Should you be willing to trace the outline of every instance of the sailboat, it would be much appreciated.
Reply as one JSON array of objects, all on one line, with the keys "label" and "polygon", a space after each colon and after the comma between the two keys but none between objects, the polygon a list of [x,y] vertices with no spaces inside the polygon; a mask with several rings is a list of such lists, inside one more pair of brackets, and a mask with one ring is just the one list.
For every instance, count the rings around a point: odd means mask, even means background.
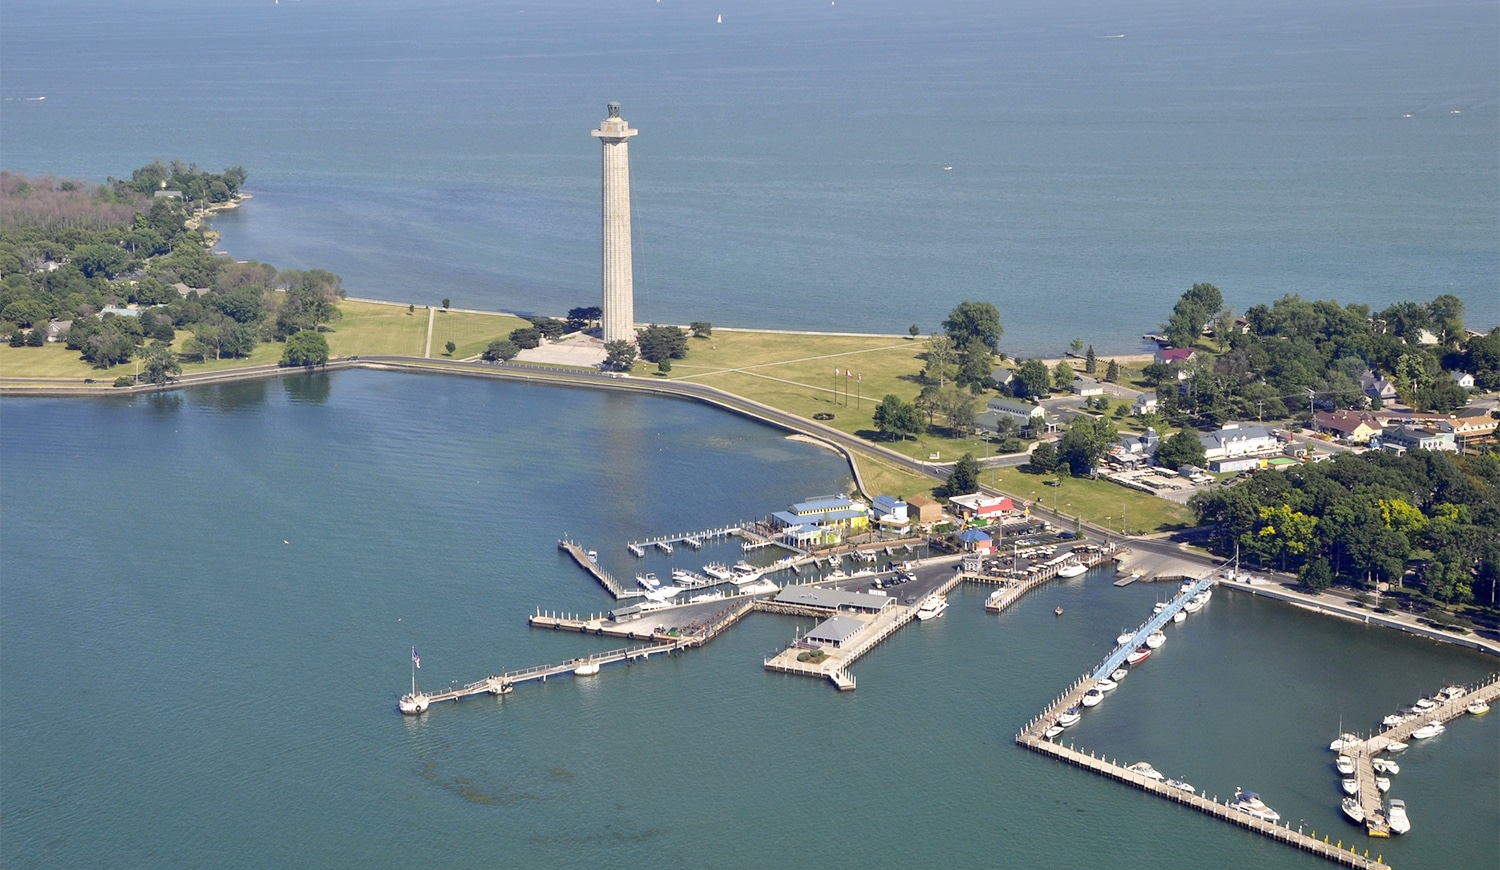
[{"label": "sailboat", "polygon": [[721,14],[717,16],[716,24],[722,24],[722,16]]}]

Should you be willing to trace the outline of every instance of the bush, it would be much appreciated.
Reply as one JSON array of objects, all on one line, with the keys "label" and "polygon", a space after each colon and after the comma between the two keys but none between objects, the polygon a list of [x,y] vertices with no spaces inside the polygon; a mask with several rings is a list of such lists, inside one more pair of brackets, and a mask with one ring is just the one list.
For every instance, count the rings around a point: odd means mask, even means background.
[{"label": "bush", "polygon": [[115,387],[130,387],[135,385],[135,380],[133,376],[123,375],[116,378],[112,385]]}]

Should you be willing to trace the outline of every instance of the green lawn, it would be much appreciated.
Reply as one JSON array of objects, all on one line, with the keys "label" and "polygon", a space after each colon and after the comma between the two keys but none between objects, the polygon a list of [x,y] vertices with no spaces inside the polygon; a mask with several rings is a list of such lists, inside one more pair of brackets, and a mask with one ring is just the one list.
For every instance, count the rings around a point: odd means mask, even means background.
[{"label": "green lawn", "polygon": [[[513,330],[529,326],[529,321],[511,315],[495,314],[478,314],[465,312],[445,311],[438,309],[433,326],[432,357],[444,356],[446,342],[452,340],[458,346],[452,358],[461,359],[474,356],[483,352],[492,340],[508,337]],[[426,323],[426,312],[421,312],[424,328]]]},{"label": "green lawn", "polygon": [[[983,471],[982,482],[1011,495],[1041,502],[1046,509],[1055,509],[1068,516],[1080,516],[1086,521],[1118,530],[1122,528],[1122,515],[1131,533],[1169,531],[1194,525],[1194,513],[1185,506],[1103,480],[1030,474],[1017,467]],[[1059,486],[1049,486],[1046,482],[1060,480]]]}]

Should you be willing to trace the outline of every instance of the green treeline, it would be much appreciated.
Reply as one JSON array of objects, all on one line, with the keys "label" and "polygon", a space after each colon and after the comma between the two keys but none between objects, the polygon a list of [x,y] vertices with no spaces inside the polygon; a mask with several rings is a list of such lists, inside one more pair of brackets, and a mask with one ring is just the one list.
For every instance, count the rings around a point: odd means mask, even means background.
[{"label": "green treeline", "polygon": [[1365,588],[1377,581],[1415,587],[1424,597],[1448,604],[1495,601],[1500,575],[1500,458],[1493,454],[1470,456],[1415,450],[1400,456],[1384,451],[1340,455],[1327,462],[1306,464],[1285,471],[1263,470],[1236,486],[1198,494],[1190,502],[1202,524],[1212,527],[1214,548],[1227,556],[1237,545],[1243,558],[1267,567],[1296,573],[1307,586],[1323,589],[1336,580]]},{"label": "green treeline", "polygon": [[[175,160],[169,166],[159,161],[136,170],[128,181],[113,179],[103,185],[0,173],[0,336],[15,346],[41,346],[51,334],[97,367],[105,368],[140,357],[148,362],[148,372],[164,377],[179,370],[176,359],[199,360],[248,357],[261,342],[282,341],[302,330],[317,331],[340,316],[335,303],[344,295],[339,277],[325,270],[279,271],[266,263],[240,263],[211,251],[212,235],[196,225],[204,208],[234,200],[247,176],[239,166],[214,174]],[[135,306],[129,316],[107,310]],[[306,359],[305,344],[295,356]],[[179,329],[191,334],[179,342]]]}]

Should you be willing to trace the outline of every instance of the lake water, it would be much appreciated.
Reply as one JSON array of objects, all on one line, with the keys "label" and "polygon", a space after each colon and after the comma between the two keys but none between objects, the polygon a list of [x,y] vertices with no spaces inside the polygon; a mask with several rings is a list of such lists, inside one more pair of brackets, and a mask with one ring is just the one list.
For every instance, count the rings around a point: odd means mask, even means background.
[{"label": "lake water", "polygon": [[[512,866],[1103,866],[1315,868],[1320,860],[1019,749],[1016,728],[1105,653],[1121,627],[1139,624],[1166,590],[1143,584],[1117,590],[1103,572],[1040,590],[999,618],[982,613],[983,590],[958,590],[946,618],[905,628],[857,664],[858,691],[762,671],[761,658],[811,623],[757,613],[703,649],[582,680],[566,678],[405,718],[393,706],[409,682],[409,647],[422,654],[421,685],[432,688],[617,645],[612,640],[528,629],[532,608],[601,611],[607,596],[553,546],[563,533],[584,540],[616,574],[635,570],[627,539],[739,520],[848,483],[837,456],[731,415],[673,400],[397,373],[347,372],[107,400],[0,401],[0,511],[4,570],[0,598],[1,853],[7,866]],[[1327,742],[1342,726],[1362,729],[1446,681],[1473,681],[1495,668],[1493,659],[1402,635],[1322,618],[1224,590],[1074,731],[1077,745],[1153,765],[1222,798],[1238,786],[1257,789],[1294,824],[1364,842],[1341,817]],[[1410,803],[1414,832],[1373,846],[1397,867],[1493,867],[1500,858],[1495,716],[1462,719],[1404,756],[1393,794]]]},{"label": "lake water", "polygon": [[958,300],[989,299],[1001,309],[1009,354],[1056,353],[1077,335],[1108,354],[1136,350],[1192,282],[1213,281],[1237,310],[1290,293],[1376,305],[1452,292],[1467,302],[1471,326],[1500,324],[1500,25],[1491,2],[1235,1],[1224,2],[858,2],[492,2],[338,0],[238,3],[10,0],[0,41],[0,156],[6,169],[104,179],[161,157],[248,168],[255,201],[217,222],[225,251],[285,267],[330,267],[354,296],[548,313],[598,301],[598,143],[588,135],[613,99],[642,134],[632,143],[638,319],[757,327],[903,332],[911,322],[930,332]]}]

